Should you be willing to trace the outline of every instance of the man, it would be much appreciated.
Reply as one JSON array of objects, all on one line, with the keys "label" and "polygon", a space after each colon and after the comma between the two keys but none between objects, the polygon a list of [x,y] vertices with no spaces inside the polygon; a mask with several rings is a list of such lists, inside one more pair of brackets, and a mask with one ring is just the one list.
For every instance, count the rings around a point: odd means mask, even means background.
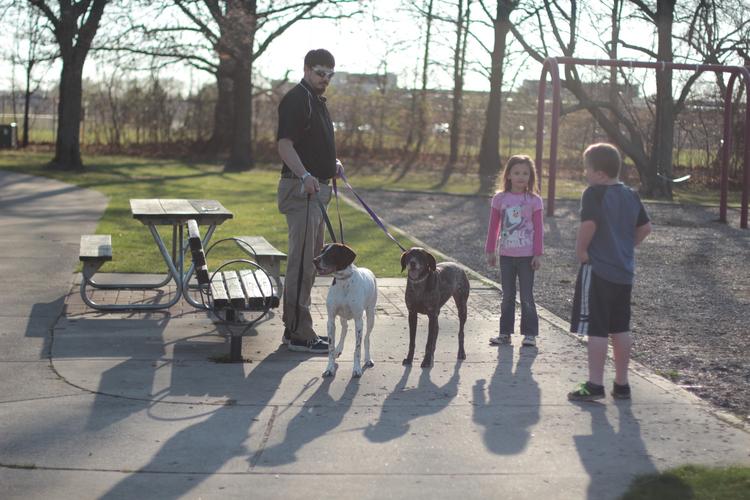
[{"label": "man", "polygon": [[322,249],[324,242],[324,221],[316,197],[327,207],[331,197],[330,181],[336,174],[337,165],[333,126],[323,95],[334,74],[335,61],[331,53],[321,48],[307,53],[304,60],[304,78],[283,97],[278,109],[279,118],[277,135],[278,151],[283,163],[277,194],[278,208],[285,215],[288,227],[288,256],[284,290],[282,319],[285,326],[283,341],[291,350],[324,354],[328,353],[327,339],[315,333],[310,312],[310,296],[315,276],[312,260]]}]

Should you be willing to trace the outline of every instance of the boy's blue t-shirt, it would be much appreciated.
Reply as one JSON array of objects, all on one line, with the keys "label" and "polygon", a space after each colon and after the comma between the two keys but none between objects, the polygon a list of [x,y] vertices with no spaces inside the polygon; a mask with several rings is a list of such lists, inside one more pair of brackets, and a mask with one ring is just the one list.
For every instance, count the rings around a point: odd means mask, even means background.
[{"label": "boy's blue t-shirt", "polygon": [[634,279],[635,257],[635,229],[649,222],[649,218],[638,194],[633,190],[621,183],[611,185],[597,185],[589,186],[582,195],[580,217],[582,221],[593,220],[596,225],[596,230],[588,249],[589,261],[595,274],[608,281],[621,284],[632,284]]}]

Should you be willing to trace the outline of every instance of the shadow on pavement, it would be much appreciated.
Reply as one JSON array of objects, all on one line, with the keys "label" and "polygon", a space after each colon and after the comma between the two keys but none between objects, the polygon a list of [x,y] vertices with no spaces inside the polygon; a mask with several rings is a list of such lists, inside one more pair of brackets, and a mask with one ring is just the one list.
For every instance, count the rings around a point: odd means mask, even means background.
[{"label": "shadow on pavement", "polygon": [[516,454],[522,452],[527,447],[532,427],[539,422],[540,390],[532,375],[531,369],[539,350],[534,347],[524,347],[520,350],[514,371],[513,366],[514,349],[512,345],[501,345],[498,349],[498,359],[495,371],[485,392],[485,379],[478,380],[473,387],[474,422],[484,427],[484,442],[489,451],[501,455]]},{"label": "shadow on pavement", "polygon": [[[251,468],[256,465],[269,467],[292,463],[296,461],[296,452],[316,439],[327,435],[341,424],[350,409],[359,389],[359,378],[351,378],[339,400],[334,400],[330,394],[332,378],[324,378],[315,391],[299,409],[298,413],[290,421],[286,428],[286,434],[283,441],[278,444],[263,450],[262,455],[251,457],[249,461]],[[277,419],[286,408],[292,408],[288,406],[274,415]],[[315,383],[318,379],[314,378],[308,385]]]},{"label": "shadow on pavement", "polygon": [[39,358],[48,358],[51,353],[52,338],[50,332],[54,326],[63,310],[65,302],[65,296],[63,296],[51,302],[40,302],[33,304],[28,314],[28,321],[26,325],[26,330],[24,334],[25,338],[43,338],[43,343],[40,347]]},{"label": "shadow on pavement", "polygon": [[[439,387],[430,378],[431,369],[422,369],[417,387],[413,388],[406,387],[412,367],[408,366],[404,369],[404,373],[392,391],[391,390],[383,403],[380,415],[375,424],[369,424],[364,430],[364,436],[372,442],[383,443],[400,437],[406,434],[410,428],[410,421],[426,416],[436,414],[448,407],[451,401],[456,397],[458,391],[460,360],[454,366],[452,376],[446,384]],[[427,403],[415,405],[409,403],[415,401],[426,401]],[[411,411],[404,411],[407,406]]]},{"label": "shadow on pavement", "polygon": [[[233,458],[250,455],[249,440],[263,435],[264,428],[255,429],[255,424],[276,392],[272,391],[258,392],[251,405],[194,406],[201,408],[216,408],[207,412],[203,411],[194,417],[197,422],[179,431],[167,440],[148,463],[119,482],[100,498],[105,499],[136,498],[148,498],[153,496],[153,487],[141,479],[143,473],[156,472],[193,473],[191,481],[179,481],[170,488],[168,495],[160,498],[182,498],[191,490],[220,469]],[[269,377],[278,378],[280,361],[286,359],[279,351],[274,351],[258,363],[246,378],[244,374],[243,364],[232,364],[230,372],[223,372],[227,388],[241,388],[242,394],[234,394],[230,391],[225,395],[234,401],[253,389],[252,379]],[[192,464],[200,470],[185,471],[181,461]],[[193,455],[196,449],[204,451],[199,458]],[[183,422],[186,417],[177,415],[175,422]],[[238,377],[245,379],[244,383],[236,381]]]},{"label": "shadow on pavement", "polygon": [[[616,402],[618,414],[618,430],[610,422],[606,413],[607,405],[595,402],[576,404],[583,410],[589,413],[591,420],[591,434],[572,436],[582,464],[591,479],[587,489],[587,498],[591,500],[612,498],[612,491],[625,490],[635,475],[656,473],[657,469],[653,463],[641,435],[640,424],[631,411],[631,402],[626,400]],[[614,487],[614,483],[622,483],[618,487]]]}]

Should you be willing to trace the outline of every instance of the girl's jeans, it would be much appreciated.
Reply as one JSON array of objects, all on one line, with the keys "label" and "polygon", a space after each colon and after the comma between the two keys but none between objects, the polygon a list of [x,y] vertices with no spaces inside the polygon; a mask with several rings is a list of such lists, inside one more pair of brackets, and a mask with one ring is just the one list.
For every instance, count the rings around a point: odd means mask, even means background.
[{"label": "girl's jeans", "polygon": [[500,263],[501,283],[503,294],[501,307],[500,330],[500,335],[511,335],[514,330],[516,286],[517,278],[520,286],[521,320],[520,327],[522,335],[538,336],[538,317],[533,294],[534,271],[531,266],[532,257],[513,257],[500,255]]}]

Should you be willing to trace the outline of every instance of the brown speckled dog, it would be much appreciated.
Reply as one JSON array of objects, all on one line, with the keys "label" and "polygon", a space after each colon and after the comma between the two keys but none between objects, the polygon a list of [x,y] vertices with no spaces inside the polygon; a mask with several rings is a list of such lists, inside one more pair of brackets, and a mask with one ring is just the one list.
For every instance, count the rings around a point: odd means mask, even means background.
[{"label": "brown speckled dog", "polygon": [[407,356],[403,361],[403,365],[411,365],[414,356],[417,321],[417,313],[428,315],[428,335],[424,358],[421,364],[422,368],[432,366],[438,331],[438,316],[441,308],[450,297],[454,298],[459,317],[458,350],[457,358],[461,360],[466,359],[464,348],[464,325],[467,318],[467,304],[470,288],[469,281],[465,271],[456,264],[451,262],[436,264],[435,258],[423,248],[415,247],[403,253],[401,257],[402,272],[408,268],[405,300],[408,311],[409,333],[409,348]]}]

